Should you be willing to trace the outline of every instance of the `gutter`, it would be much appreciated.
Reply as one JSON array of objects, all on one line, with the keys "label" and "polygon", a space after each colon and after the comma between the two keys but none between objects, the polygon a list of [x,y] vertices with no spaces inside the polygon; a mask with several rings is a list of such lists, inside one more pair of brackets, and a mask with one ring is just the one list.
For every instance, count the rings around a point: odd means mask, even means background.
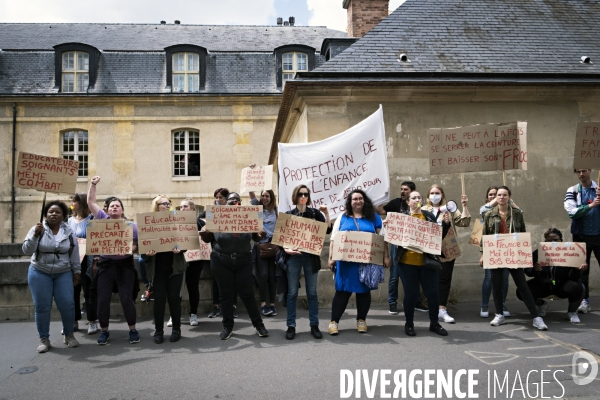
[{"label": "gutter", "polygon": [[12,147],[12,170],[11,193],[11,243],[15,243],[15,208],[16,194],[15,190],[16,158],[16,134],[17,112],[17,108],[16,103],[12,102],[13,112],[13,124]]}]

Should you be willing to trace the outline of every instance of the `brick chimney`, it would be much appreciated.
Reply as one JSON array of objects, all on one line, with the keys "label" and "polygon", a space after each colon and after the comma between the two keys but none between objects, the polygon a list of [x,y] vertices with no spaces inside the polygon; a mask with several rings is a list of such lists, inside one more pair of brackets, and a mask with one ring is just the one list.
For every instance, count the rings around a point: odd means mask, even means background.
[{"label": "brick chimney", "polygon": [[362,37],[389,14],[389,0],[343,0],[343,8],[347,9],[348,31],[348,37]]}]

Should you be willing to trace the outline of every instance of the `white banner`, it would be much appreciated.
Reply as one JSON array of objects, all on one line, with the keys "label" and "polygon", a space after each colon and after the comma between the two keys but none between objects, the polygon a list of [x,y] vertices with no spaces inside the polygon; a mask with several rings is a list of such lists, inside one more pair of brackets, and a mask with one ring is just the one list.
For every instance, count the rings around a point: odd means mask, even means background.
[{"label": "white banner", "polygon": [[326,204],[329,210],[330,218],[334,219],[343,213],[346,196],[354,189],[363,189],[375,205],[388,202],[390,188],[384,125],[382,106],[376,112],[356,125],[339,134],[317,142],[298,144],[278,143],[279,153],[278,163],[279,179],[279,210],[283,212],[294,208],[291,198],[294,188],[301,184],[308,186],[311,192],[312,207],[318,208],[319,205]]}]

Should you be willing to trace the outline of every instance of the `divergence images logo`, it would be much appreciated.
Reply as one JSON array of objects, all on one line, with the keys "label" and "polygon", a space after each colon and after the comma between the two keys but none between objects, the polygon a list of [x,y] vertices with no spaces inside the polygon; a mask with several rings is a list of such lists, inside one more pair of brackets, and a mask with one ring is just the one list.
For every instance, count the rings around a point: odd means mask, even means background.
[{"label": "divergence images logo", "polygon": [[574,354],[572,360],[572,374],[574,383],[578,385],[586,385],[592,382],[596,377],[598,373],[598,363],[593,356],[586,352],[581,351]]}]

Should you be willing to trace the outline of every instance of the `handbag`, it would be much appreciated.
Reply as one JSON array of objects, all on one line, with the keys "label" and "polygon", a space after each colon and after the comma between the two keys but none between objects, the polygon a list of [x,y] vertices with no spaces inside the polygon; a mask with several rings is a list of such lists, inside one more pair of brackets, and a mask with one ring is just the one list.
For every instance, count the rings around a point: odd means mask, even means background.
[{"label": "handbag", "polygon": [[266,242],[268,243],[259,243],[258,246],[259,254],[261,258],[270,258],[275,257],[279,250],[279,246],[275,245],[270,242]]},{"label": "handbag", "polygon": [[425,257],[424,258],[424,262],[423,267],[433,269],[438,271],[442,269],[442,263],[439,256],[427,253],[424,253]]},{"label": "handbag", "polygon": [[379,283],[383,283],[385,280],[385,276],[384,267],[380,265],[374,264],[360,264],[359,269],[359,281],[365,284],[369,289],[374,290],[378,288]]}]

